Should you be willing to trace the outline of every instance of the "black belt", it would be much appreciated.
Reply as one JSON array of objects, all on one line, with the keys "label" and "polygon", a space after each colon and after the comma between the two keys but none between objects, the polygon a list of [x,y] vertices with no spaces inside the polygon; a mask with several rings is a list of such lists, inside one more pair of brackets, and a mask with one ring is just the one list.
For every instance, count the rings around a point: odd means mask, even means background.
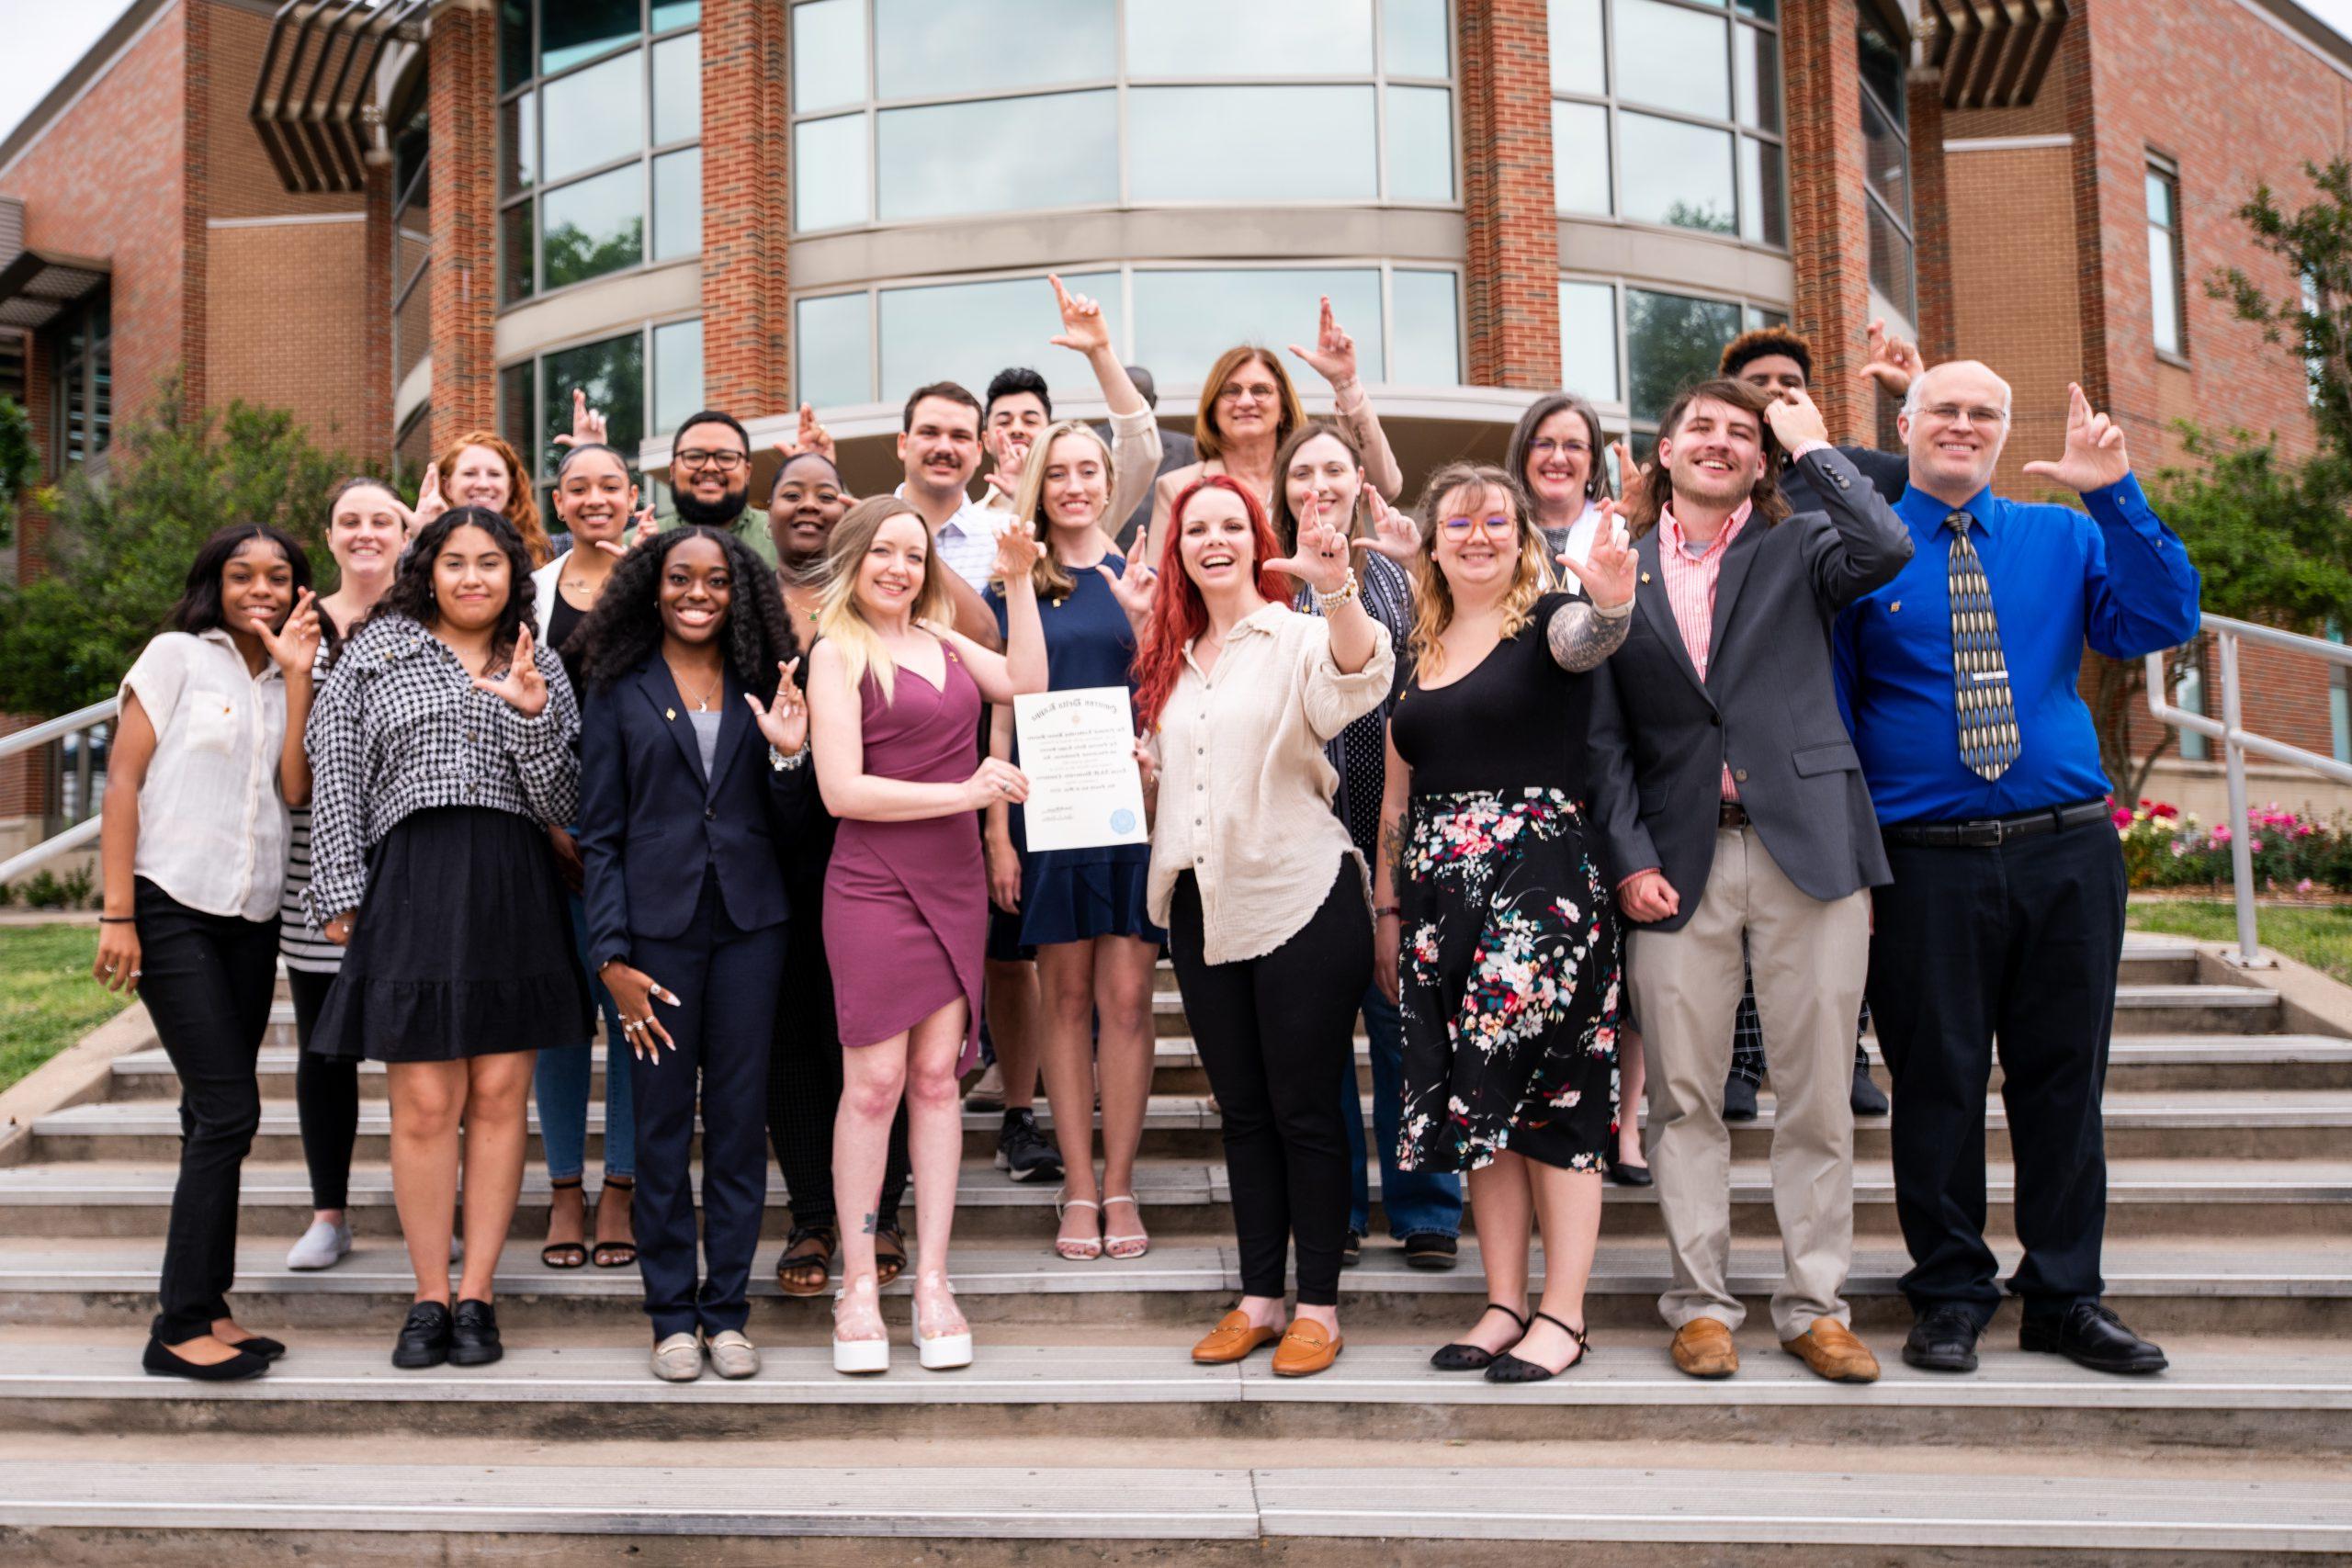
[{"label": "black belt", "polygon": [[1888,842],[1937,847],[1997,847],[2011,840],[2030,838],[2108,820],[2110,808],[2101,800],[2047,807],[1999,818],[1940,822],[1910,822],[1883,827],[1883,836]]},{"label": "black belt", "polygon": [[1751,820],[1743,805],[1737,801],[1724,800],[1719,803],[1719,817],[1718,825],[1720,829],[1741,829],[1749,827]]}]

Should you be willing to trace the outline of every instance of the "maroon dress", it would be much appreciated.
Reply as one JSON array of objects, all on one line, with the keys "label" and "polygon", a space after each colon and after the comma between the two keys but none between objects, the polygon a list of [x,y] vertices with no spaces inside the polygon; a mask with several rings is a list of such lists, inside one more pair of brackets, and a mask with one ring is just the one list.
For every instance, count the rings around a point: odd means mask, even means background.
[{"label": "maroon dress", "polygon": [[[842,1043],[847,1048],[873,1045],[907,1031],[960,995],[967,1002],[967,1035],[959,1072],[977,1061],[988,897],[981,843],[973,811],[923,819],[885,822],[842,819],[827,874],[823,919],[825,949],[832,973]],[[963,784],[978,767],[977,738],[983,705],[977,684],[953,648],[944,646],[944,690],[901,664],[896,671],[894,701],[885,704],[871,670],[860,681],[864,772],[908,782]]]}]

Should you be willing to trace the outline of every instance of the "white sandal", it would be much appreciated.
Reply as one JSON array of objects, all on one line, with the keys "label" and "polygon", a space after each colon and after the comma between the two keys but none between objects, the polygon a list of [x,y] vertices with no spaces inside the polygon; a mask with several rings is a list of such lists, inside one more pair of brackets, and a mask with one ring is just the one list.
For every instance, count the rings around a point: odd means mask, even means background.
[{"label": "white sandal", "polygon": [[953,1298],[953,1288],[942,1274],[934,1272],[919,1276],[910,1324],[920,1364],[924,1370],[940,1371],[969,1367],[973,1359],[973,1340],[968,1325],[957,1332],[928,1337],[923,1330],[921,1294],[923,1283],[934,1280]]},{"label": "white sandal", "polygon": [[841,1306],[845,1296],[854,1288],[872,1304],[876,1320],[880,1320],[878,1295],[872,1276],[863,1276],[853,1286],[847,1283],[835,1292],[834,1326],[832,1339],[833,1370],[842,1374],[864,1374],[888,1371],[889,1364],[889,1342],[886,1322],[881,1337],[850,1339],[841,1337]]},{"label": "white sandal", "polygon": [[[1098,1231],[1097,1238],[1086,1241],[1063,1238],[1057,1235],[1053,1244],[1057,1256],[1068,1261],[1089,1261],[1100,1258],[1103,1252],[1103,1242]],[[1055,1208],[1057,1224],[1069,1209],[1092,1209],[1100,1216],[1102,1205],[1100,1201],[1089,1200],[1066,1200],[1064,1189],[1057,1194]]]},{"label": "white sandal", "polygon": [[[1150,1235],[1142,1233],[1126,1235],[1111,1235],[1106,1232],[1102,1239],[1104,1251],[1115,1260],[1133,1260],[1146,1256],[1150,1248]],[[1102,1203],[1126,1202],[1134,1208],[1140,1221],[1140,1205],[1134,1194],[1105,1196]],[[1118,1249],[1124,1246],[1136,1247],[1136,1250],[1124,1252]],[[1105,1216],[1107,1224],[1107,1206]]]}]

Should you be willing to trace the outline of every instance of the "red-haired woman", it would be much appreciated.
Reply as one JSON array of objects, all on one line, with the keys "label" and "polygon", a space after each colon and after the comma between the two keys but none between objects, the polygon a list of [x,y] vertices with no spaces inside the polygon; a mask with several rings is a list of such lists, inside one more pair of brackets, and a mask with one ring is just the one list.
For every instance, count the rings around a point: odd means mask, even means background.
[{"label": "red-haired woman", "polygon": [[[1351,1190],[1340,1098],[1352,1061],[1353,1020],[1372,975],[1372,927],[1363,860],[1330,806],[1337,782],[1324,748],[1349,722],[1375,708],[1389,693],[1395,657],[1386,631],[1363,608],[1347,538],[1318,518],[1302,524],[1296,551],[1283,559],[1259,500],[1236,478],[1203,477],[1175,498],[1157,573],[1133,569],[1117,583],[1122,602],[1143,624],[1136,671],[1146,755],[1159,775],[1148,889],[1151,919],[1168,931],[1182,1001],[1221,1112],[1243,1283],[1241,1301],[1193,1351],[1196,1362],[1231,1363],[1279,1336],[1273,1371],[1290,1376],[1324,1371],[1342,1348],[1335,1308]],[[1298,1314],[1283,1331],[1286,1253],[1295,1243],[1298,1259]],[[1290,610],[1284,571],[1312,590],[1321,618]]]}]

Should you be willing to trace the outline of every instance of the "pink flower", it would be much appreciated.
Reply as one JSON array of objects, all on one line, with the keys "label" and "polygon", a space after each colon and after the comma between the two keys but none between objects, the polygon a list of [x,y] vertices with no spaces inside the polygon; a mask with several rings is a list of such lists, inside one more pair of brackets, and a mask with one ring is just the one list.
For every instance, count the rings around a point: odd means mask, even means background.
[{"label": "pink flower", "polygon": [[2249,851],[2253,853],[2260,853],[2264,847],[2264,842],[2260,838],[2252,839],[2249,844]]},{"label": "pink flower", "polygon": [[2312,891],[2313,886],[2312,879],[2305,877],[2298,882],[2295,889],[2298,894],[2307,895]]},{"label": "pink flower", "polygon": [[2227,844],[2232,839],[2231,829],[2225,826],[2216,826],[2211,831],[2211,841],[2217,846]]},{"label": "pink flower", "polygon": [[2133,820],[2133,815],[2131,810],[2121,807],[2116,807],[2111,815],[2112,825],[2120,830],[2130,829]]}]

